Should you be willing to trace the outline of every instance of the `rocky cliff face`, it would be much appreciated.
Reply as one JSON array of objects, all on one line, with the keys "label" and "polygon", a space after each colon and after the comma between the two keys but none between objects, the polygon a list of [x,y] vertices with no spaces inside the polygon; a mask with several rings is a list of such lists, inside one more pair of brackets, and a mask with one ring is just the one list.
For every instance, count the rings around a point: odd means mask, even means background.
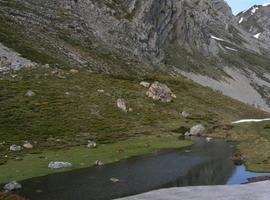
[{"label": "rocky cliff face", "polygon": [[238,21],[238,22],[242,28],[253,35],[253,37],[261,41],[270,43],[270,4],[264,4],[262,5],[255,5],[246,11],[241,12],[237,15]]},{"label": "rocky cliff face", "polygon": [[[202,84],[218,89],[235,98],[266,110],[270,110],[269,106],[270,76],[269,70],[270,62],[268,58],[270,50],[270,45],[265,44],[264,40],[259,40],[253,36],[260,30],[263,23],[265,39],[270,27],[265,26],[266,17],[262,17],[263,21],[256,23],[252,29],[245,25],[248,18],[239,23],[241,16],[234,17],[229,6],[222,0],[113,0],[100,1],[96,0],[0,0],[0,41],[7,46],[16,50],[26,57],[36,62],[47,63],[54,65],[73,65],[86,68],[91,71],[107,73],[144,74],[158,70],[175,75],[184,75]],[[252,17],[259,13],[258,8]],[[240,86],[235,89],[234,85]],[[266,11],[260,15],[265,15]],[[243,91],[244,95],[238,91]]]}]

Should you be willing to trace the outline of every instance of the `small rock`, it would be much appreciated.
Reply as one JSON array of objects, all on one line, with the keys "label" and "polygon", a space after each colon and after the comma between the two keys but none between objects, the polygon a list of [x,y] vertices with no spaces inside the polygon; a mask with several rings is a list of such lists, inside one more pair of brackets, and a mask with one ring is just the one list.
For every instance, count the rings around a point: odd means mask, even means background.
[{"label": "small rock", "polygon": [[106,92],[102,89],[97,90],[98,93],[102,93]]},{"label": "small rock", "polygon": [[102,161],[98,160],[96,162],[95,160],[95,165],[98,166],[103,166],[104,164]]},{"label": "small rock", "polygon": [[133,108],[129,108],[128,110],[129,112],[133,112]]},{"label": "small rock", "polygon": [[141,84],[140,85],[144,87],[149,88],[150,87],[150,83],[146,82],[147,81],[143,81],[139,83]]},{"label": "small rock", "polygon": [[25,95],[29,97],[31,97],[35,95],[35,93],[31,90],[27,91],[27,93]]},{"label": "small rock", "polygon": [[209,142],[214,138],[208,137],[206,137],[206,141]]},{"label": "small rock", "polygon": [[44,68],[50,68],[50,65],[48,64],[46,64],[41,66]]},{"label": "small rock", "polygon": [[70,73],[74,74],[79,73],[79,70],[75,69],[71,69],[70,72]]},{"label": "small rock", "polygon": [[30,142],[26,141],[23,145],[24,148],[29,149],[33,149],[33,146]]},{"label": "small rock", "polygon": [[190,115],[188,112],[184,111],[181,113],[181,116],[184,118],[188,118]]},{"label": "small rock", "polygon": [[48,168],[55,169],[65,168],[69,168],[72,167],[72,164],[68,162],[57,161],[53,161],[49,163]]},{"label": "small rock", "polygon": [[113,181],[111,182],[116,183],[120,181],[120,180],[114,177],[113,177],[109,179],[111,180],[109,181]]},{"label": "small rock", "polygon": [[6,191],[8,191],[8,192],[22,188],[21,184],[17,183],[19,182],[13,181],[5,185],[3,189]]},{"label": "small rock", "polygon": [[20,145],[16,145],[14,144],[12,145],[11,145],[9,149],[10,149],[10,151],[18,152],[19,151],[23,150],[23,149]]},{"label": "small rock", "polygon": [[96,148],[97,146],[96,142],[92,141],[89,140],[87,146],[87,148]]},{"label": "small rock", "polygon": [[127,110],[126,101],[123,99],[117,99],[117,107],[122,110],[122,111],[127,112]]}]

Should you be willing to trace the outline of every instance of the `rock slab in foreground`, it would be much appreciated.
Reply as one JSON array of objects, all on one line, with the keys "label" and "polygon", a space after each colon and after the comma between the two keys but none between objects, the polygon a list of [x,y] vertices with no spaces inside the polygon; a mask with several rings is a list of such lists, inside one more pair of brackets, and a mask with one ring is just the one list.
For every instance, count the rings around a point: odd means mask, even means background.
[{"label": "rock slab in foreground", "polygon": [[255,183],[243,185],[238,185],[216,186],[209,186],[189,187],[175,188],[159,190],[150,192],[135,196],[128,197],[126,198],[122,198],[122,200],[181,200],[238,200],[270,200],[270,181],[266,181],[264,182]]}]

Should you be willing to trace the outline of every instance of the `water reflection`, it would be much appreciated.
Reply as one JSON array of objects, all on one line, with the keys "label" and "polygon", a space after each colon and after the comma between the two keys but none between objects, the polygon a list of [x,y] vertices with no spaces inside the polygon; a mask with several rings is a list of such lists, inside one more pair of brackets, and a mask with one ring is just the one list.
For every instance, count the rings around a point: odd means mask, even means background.
[{"label": "water reflection", "polygon": [[262,176],[270,175],[270,173],[259,173],[247,171],[246,166],[244,165],[240,165],[242,166],[237,166],[234,172],[234,173],[226,183],[227,185],[231,185],[243,183],[247,183],[248,182],[248,178],[250,178]]},{"label": "water reflection", "polygon": [[[70,172],[50,175],[32,179],[22,182],[23,188],[18,194],[34,200],[72,200],[76,199],[85,200],[98,200],[118,198],[141,193],[156,189],[169,187],[193,185],[207,185],[226,184],[227,180],[237,171],[233,163],[230,159],[232,152],[232,147],[228,144],[221,140],[214,140],[208,142],[200,138],[193,138],[195,143],[191,148],[184,151],[168,151],[138,158],[131,159],[108,165],[101,167],[95,167],[77,170]],[[114,183],[109,180],[114,177],[121,181]],[[235,182],[233,178],[230,182]]]}]

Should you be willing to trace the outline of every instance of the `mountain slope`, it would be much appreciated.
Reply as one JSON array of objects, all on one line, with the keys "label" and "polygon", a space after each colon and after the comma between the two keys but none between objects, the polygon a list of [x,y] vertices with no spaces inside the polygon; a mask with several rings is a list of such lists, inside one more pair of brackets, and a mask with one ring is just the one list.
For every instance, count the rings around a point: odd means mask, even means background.
[{"label": "mountain slope", "polygon": [[220,90],[225,94],[263,110],[270,111],[269,94],[270,89],[269,70],[270,63],[269,56],[270,48],[268,44],[253,37],[253,35],[239,25],[239,18],[233,16],[230,7],[222,0],[166,0],[162,1],[124,0],[99,1],[95,0],[62,1],[50,0],[0,0],[0,42],[16,50],[24,56],[36,62],[46,64],[46,61],[53,66],[76,66],[86,68],[90,71],[114,74],[135,74],[140,75],[160,71],[178,76],[183,75],[201,84]]}]

